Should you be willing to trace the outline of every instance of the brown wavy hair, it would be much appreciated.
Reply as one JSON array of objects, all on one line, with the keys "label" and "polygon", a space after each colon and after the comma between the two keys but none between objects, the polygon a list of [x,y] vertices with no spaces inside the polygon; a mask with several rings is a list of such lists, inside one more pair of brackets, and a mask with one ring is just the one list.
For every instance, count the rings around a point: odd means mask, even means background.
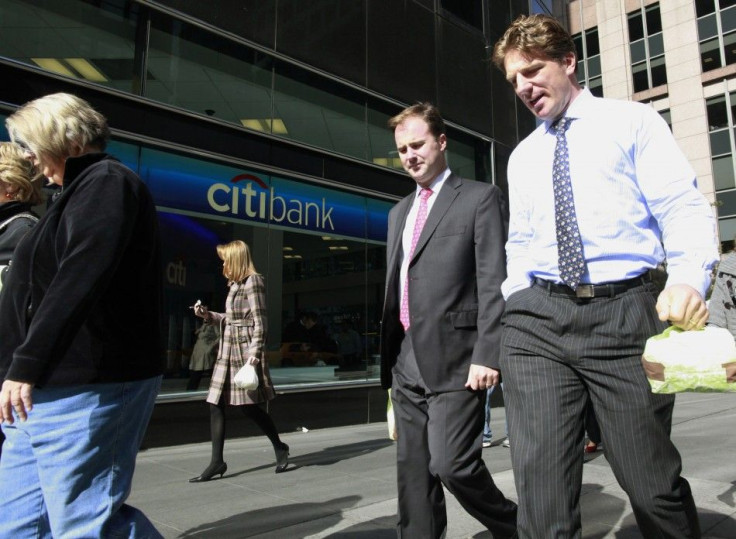
[{"label": "brown wavy hair", "polygon": [[505,73],[504,59],[511,50],[519,51],[522,55],[533,57],[540,57],[560,61],[569,53],[577,55],[574,43],[569,33],[558,20],[550,16],[539,14],[526,16],[522,15],[514,20],[494,47],[491,59],[496,67]]},{"label": "brown wavy hair", "polygon": [[25,156],[24,150],[16,144],[8,142],[0,142],[0,183],[4,184],[2,188],[7,192],[7,187],[10,186],[15,196],[10,200],[36,205],[42,201],[42,195],[40,185],[40,175],[36,173],[33,164]]}]

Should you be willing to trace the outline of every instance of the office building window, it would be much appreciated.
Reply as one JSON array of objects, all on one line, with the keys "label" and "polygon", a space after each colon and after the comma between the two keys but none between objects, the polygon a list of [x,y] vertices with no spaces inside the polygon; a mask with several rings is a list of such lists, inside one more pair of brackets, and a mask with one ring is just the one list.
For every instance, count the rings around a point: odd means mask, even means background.
[{"label": "office building window", "polygon": [[667,83],[661,20],[659,4],[654,4],[628,14],[628,25],[634,92],[638,92],[653,88]]},{"label": "office building window", "polygon": [[701,64],[703,72],[719,68],[736,62],[736,0],[697,0],[695,3],[698,20],[698,33],[700,46]]},{"label": "office building window", "polygon": [[719,225],[721,241],[732,240],[736,232],[736,174],[735,127],[734,118],[736,118],[736,91],[711,98],[706,101],[713,173],[717,199],[719,206]]},{"label": "office building window", "polygon": [[601,71],[600,50],[597,28],[592,28],[575,35],[573,38],[576,48],[578,62],[576,74],[580,84],[588,87],[593,94],[599,97],[603,97],[602,75]]}]

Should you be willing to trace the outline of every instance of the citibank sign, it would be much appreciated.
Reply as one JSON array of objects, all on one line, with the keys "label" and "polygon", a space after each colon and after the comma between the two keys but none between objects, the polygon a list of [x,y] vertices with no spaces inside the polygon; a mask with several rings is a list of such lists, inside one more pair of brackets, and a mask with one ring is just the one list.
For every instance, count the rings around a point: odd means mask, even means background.
[{"label": "citibank sign", "polygon": [[239,174],[230,179],[230,183],[214,183],[207,189],[207,204],[216,212],[276,223],[286,223],[300,227],[335,232],[335,226],[332,219],[333,207],[328,204],[325,195],[316,203],[280,195],[274,187],[269,187],[258,177],[252,174]]},{"label": "citibank sign", "polygon": [[303,181],[241,169],[210,161],[148,148],[141,148],[140,153],[128,152],[137,159],[130,164],[137,167],[141,176],[150,188],[157,206],[161,209],[212,217],[218,219],[239,220],[261,226],[271,226],[383,242],[386,234],[388,212],[393,203],[378,200]]}]

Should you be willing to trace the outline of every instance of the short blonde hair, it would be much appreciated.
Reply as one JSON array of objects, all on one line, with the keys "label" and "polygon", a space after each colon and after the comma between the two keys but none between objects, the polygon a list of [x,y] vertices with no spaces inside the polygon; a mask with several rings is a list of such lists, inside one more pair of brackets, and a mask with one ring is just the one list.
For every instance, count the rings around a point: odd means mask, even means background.
[{"label": "short blonde hair", "polygon": [[16,144],[8,142],[0,142],[0,182],[14,188],[15,197],[13,200],[34,205],[39,204],[42,200],[42,196],[39,181],[41,176],[36,173],[33,165],[25,156],[23,149]]},{"label": "short blonde hair", "polygon": [[228,279],[229,283],[242,282],[250,276],[257,273],[253,263],[248,245],[244,242],[240,240],[235,240],[226,244],[217,245],[216,249],[219,257],[224,262],[223,271],[223,275]]},{"label": "short blonde hair", "polygon": [[6,119],[6,124],[11,140],[25,146],[37,156],[45,155],[55,159],[63,159],[77,154],[88,145],[101,151],[105,149],[110,133],[106,118],[91,107],[89,103],[71,94],[63,93],[55,93],[39,98],[27,103]]},{"label": "short blonde hair", "polygon": [[492,55],[492,60],[495,66],[505,73],[505,57],[510,51],[515,50],[525,56],[546,58],[560,62],[570,53],[577,55],[574,43],[569,33],[557,19],[547,15],[535,14],[530,16],[522,15],[513,21],[499,41],[495,44]]}]

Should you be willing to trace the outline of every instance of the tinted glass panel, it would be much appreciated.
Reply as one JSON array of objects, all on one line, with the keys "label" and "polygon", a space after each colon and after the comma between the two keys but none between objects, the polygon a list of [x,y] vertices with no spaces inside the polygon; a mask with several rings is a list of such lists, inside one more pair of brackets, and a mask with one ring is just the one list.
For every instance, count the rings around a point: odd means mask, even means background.
[{"label": "tinted glass panel", "polygon": [[736,32],[726,35],[723,37],[725,52],[725,59],[726,65],[730,65],[736,63]]},{"label": "tinted glass panel", "polygon": [[482,9],[483,0],[440,0],[441,8],[443,8],[466,23],[476,28],[481,31],[483,30]]},{"label": "tinted glass panel", "polygon": [[724,10],[729,7],[734,6],[736,5],[736,0],[719,0],[719,5],[721,10]]},{"label": "tinted glass panel", "polygon": [[629,41],[631,42],[636,41],[644,37],[644,33],[643,20],[639,11],[636,12],[628,16]]},{"label": "tinted glass panel", "polygon": [[365,84],[365,41],[366,31],[365,0],[311,0],[307,2],[300,0],[278,0],[277,5],[277,50],[350,80]]},{"label": "tinted glass panel", "polygon": [[646,8],[646,22],[647,26],[646,31],[648,35],[652,35],[658,33],[662,31],[661,19],[659,6],[657,5]]},{"label": "tinted glass panel", "polygon": [[734,167],[731,154],[730,154],[712,159],[715,186],[716,190],[733,189],[736,185],[734,178]]},{"label": "tinted glass panel", "polygon": [[722,30],[724,34],[731,31],[736,29],[736,7],[733,7],[721,12]]},{"label": "tinted glass panel", "polygon": [[138,4],[127,5],[123,0],[112,0],[99,7],[84,2],[63,0],[31,1],[5,0],[0,3],[0,55],[67,76],[100,84],[123,91],[139,93],[140,77],[136,65],[135,38],[140,8]]},{"label": "tinted glass panel", "polygon": [[603,89],[602,80],[601,76],[590,80],[589,88],[592,94],[598,97],[603,97]]},{"label": "tinted glass panel", "polygon": [[[729,216],[736,215],[736,191],[723,191],[725,192],[718,193],[716,199],[722,204],[719,208],[719,215]],[[733,240],[735,234],[732,234],[726,239]]]},{"label": "tinted glass panel", "polygon": [[599,44],[598,33],[597,29],[593,29],[586,32],[586,41],[587,53],[588,57],[600,54],[600,49]]},{"label": "tinted glass panel", "polygon": [[632,67],[634,92],[637,92],[649,89],[649,84],[647,68],[646,63],[643,62]]},{"label": "tinted glass panel", "polygon": [[714,131],[710,133],[711,154],[715,156],[716,155],[731,154],[731,147],[729,135],[729,130],[725,129],[718,131]]},{"label": "tinted glass panel", "polygon": [[650,57],[655,57],[664,54],[663,37],[661,33],[648,38],[649,48],[649,53]]},{"label": "tinted glass panel", "polygon": [[700,41],[716,36],[718,32],[716,15],[714,14],[702,18],[698,20],[698,35]]},{"label": "tinted glass panel", "polygon": [[709,129],[711,131],[727,127],[728,125],[727,109],[725,99],[722,95],[718,97],[707,100],[706,104]]},{"label": "tinted glass panel", "polygon": [[271,111],[271,62],[269,58],[250,49],[219,37],[196,27],[164,17],[156,16],[152,22],[148,64],[149,76],[146,83],[146,96],[155,100],[184,108],[191,111],[216,117],[242,126],[247,121],[259,122],[260,127],[250,126],[263,131],[270,131]]},{"label": "tinted glass panel", "polygon": [[574,41],[576,51],[576,55],[579,61],[585,57],[583,49],[582,40],[582,34],[576,34],[573,38],[573,43]]},{"label": "tinted glass panel", "polygon": [[359,95],[345,89],[329,85],[314,75],[284,63],[278,63],[274,80],[274,100],[273,104],[274,118],[282,120],[287,131],[284,135],[299,141],[359,158],[367,160],[366,109],[365,104]]},{"label": "tinted glass panel", "polygon": [[721,54],[718,39],[716,38],[700,44],[701,60],[701,65],[704,72],[722,67],[721,58]]},{"label": "tinted glass panel", "polygon": [[595,77],[601,75],[601,62],[600,55],[589,58],[588,63],[588,77],[590,78]]},{"label": "tinted glass panel", "polygon": [[696,13],[698,17],[715,12],[715,0],[695,0]]},{"label": "tinted glass panel", "polygon": [[659,58],[653,59],[651,61],[651,67],[652,87],[656,87],[667,83],[666,69],[665,64],[665,60],[663,56]]},{"label": "tinted glass panel", "polygon": [[645,60],[646,56],[646,49],[645,42],[643,39],[630,44],[631,55],[631,59],[632,63],[636,63]]},{"label": "tinted glass panel", "polygon": [[407,58],[435,58],[435,48],[434,14],[415,2],[397,2],[393,0],[371,0],[367,6],[368,25],[367,32],[367,84],[369,88],[407,103],[412,103],[422,99],[436,102],[436,75],[434,62],[422,62],[422,68],[410,68],[407,64]]}]

